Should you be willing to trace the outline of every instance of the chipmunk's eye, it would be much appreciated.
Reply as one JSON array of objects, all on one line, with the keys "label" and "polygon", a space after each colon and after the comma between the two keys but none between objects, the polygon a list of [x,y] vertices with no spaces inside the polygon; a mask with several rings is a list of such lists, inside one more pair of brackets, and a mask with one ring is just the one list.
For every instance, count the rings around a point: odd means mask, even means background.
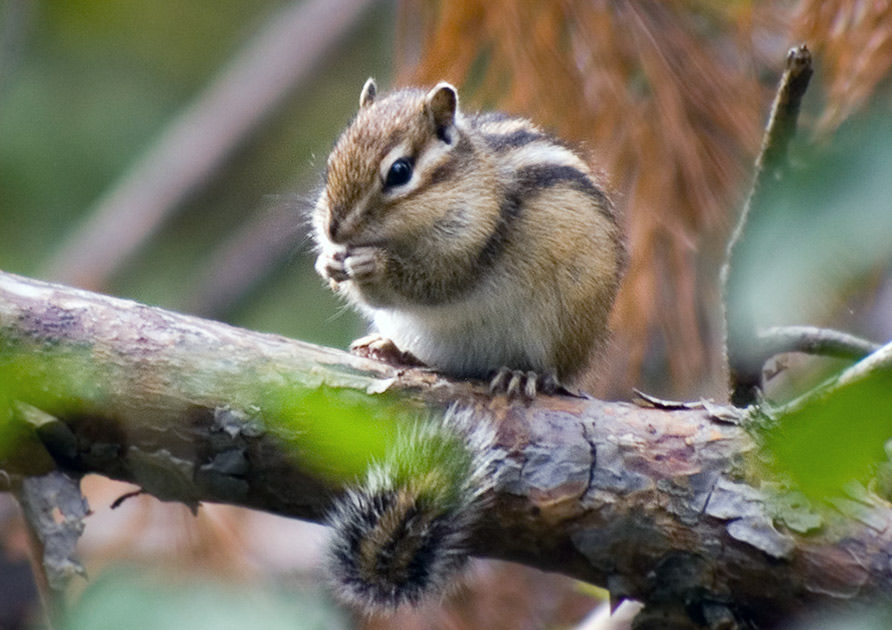
[{"label": "chipmunk's eye", "polygon": [[384,189],[405,185],[411,179],[413,168],[412,159],[403,157],[394,161],[387,173],[384,184]]}]

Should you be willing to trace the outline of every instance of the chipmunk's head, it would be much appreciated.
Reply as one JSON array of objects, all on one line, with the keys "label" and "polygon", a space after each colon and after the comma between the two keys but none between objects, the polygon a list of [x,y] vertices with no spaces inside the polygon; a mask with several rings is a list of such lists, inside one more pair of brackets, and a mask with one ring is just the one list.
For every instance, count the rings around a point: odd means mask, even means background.
[{"label": "chipmunk's head", "polygon": [[358,245],[385,243],[396,236],[405,237],[414,231],[429,229],[432,215],[442,204],[425,203],[423,192],[434,189],[452,177],[462,155],[470,152],[470,142],[462,142],[455,125],[459,115],[457,90],[443,81],[429,91],[404,89],[383,96],[378,94],[374,79],[369,79],[363,87],[359,101],[359,111],[338,140],[328,159],[324,189],[317,203],[315,226],[320,235],[335,243]]}]

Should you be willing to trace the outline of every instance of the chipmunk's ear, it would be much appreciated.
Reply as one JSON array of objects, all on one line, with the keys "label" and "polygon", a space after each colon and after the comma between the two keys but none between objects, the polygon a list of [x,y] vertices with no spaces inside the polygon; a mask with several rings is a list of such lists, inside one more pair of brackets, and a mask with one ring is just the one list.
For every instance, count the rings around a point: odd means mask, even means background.
[{"label": "chipmunk's ear", "polygon": [[360,109],[367,107],[373,103],[377,93],[376,81],[372,78],[368,78],[362,89],[359,101]]},{"label": "chipmunk's ear", "polygon": [[445,82],[439,82],[427,95],[425,101],[425,110],[434,126],[438,137],[447,143],[451,142],[450,128],[453,126],[458,106],[458,97],[456,88]]}]

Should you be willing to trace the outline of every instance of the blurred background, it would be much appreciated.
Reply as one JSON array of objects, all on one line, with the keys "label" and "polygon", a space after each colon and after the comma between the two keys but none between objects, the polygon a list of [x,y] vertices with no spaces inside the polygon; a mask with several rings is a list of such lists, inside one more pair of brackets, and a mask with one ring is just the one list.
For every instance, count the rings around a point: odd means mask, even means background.
[{"label": "blurred background", "polygon": [[[633,387],[671,398],[725,397],[718,274],[728,236],[745,197],[767,114],[788,47],[807,41],[817,63],[794,153],[802,172],[791,191],[773,201],[778,211],[759,218],[746,264],[752,266],[751,302],[760,322],[831,325],[881,341],[892,338],[892,283],[890,279],[892,130],[889,123],[892,11],[888,2],[836,0],[710,1],[607,1],[232,0],[204,3],[167,0],[1,0],[0,5],[0,269],[65,283],[322,344],[344,347],[365,330],[362,321],[338,304],[314,273],[305,224],[329,148],[354,112],[362,82],[373,75],[382,88],[449,80],[459,86],[464,109],[499,109],[532,118],[578,146],[606,174],[625,223],[632,257],[612,321],[614,337],[598,372],[598,395],[627,400]],[[322,528],[223,506],[202,506],[196,519],[186,508],[142,496],[108,507],[132,487],[89,477],[84,488],[93,509],[80,550],[92,579],[77,586],[68,626],[75,628],[246,627],[569,627],[597,605],[598,593],[565,579],[499,563],[477,563],[464,587],[446,603],[388,620],[359,620],[330,601],[317,575]],[[40,618],[34,589],[28,584],[27,542],[14,505],[0,495],[0,628],[18,628]],[[779,367],[778,392],[800,389],[837,366],[791,359]]]}]

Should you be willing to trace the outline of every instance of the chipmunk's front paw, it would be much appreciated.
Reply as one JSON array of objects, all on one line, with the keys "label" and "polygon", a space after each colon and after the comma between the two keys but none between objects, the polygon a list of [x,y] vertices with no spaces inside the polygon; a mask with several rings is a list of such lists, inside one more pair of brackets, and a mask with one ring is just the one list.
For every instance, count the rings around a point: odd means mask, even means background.
[{"label": "chipmunk's front paw", "polygon": [[494,373],[490,381],[490,392],[497,394],[504,393],[511,400],[521,400],[525,402],[530,402],[540,393],[550,395],[565,390],[553,372],[538,373],[534,371],[515,370],[507,367],[502,367]]},{"label": "chipmunk's front paw", "polygon": [[353,341],[350,346],[350,352],[359,356],[370,358],[396,365],[416,367],[424,366],[423,362],[409,352],[400,350],[393,341],[379,334],[371,334]]},{"label": "chipmunk's front paw", "polygon": [[330,282],[335,284],[346,281],[350,278],[347,268],[345,264],[346,250],[343,249],[322,251],[316,259],[315,268],[318,274]]},{"label": "chipmunk's front paw", "polygon": [[343,263],[349,278],[359,283],[374,283],[383,276],[385,267],[385,259],[383,251],[379,247],[362,246],[353,248],[348,248]]},{"label": "chipmunk's front paw", "polygon": [[358,283],[373,283],[383,277],[385,266],[385,257],[383,252],[379,247],[362,246],[333,249],[321,252],[317,258],[315,266],[317,272],[323,277],[334,283],[340,283],[348,280],[352,280]]}]

